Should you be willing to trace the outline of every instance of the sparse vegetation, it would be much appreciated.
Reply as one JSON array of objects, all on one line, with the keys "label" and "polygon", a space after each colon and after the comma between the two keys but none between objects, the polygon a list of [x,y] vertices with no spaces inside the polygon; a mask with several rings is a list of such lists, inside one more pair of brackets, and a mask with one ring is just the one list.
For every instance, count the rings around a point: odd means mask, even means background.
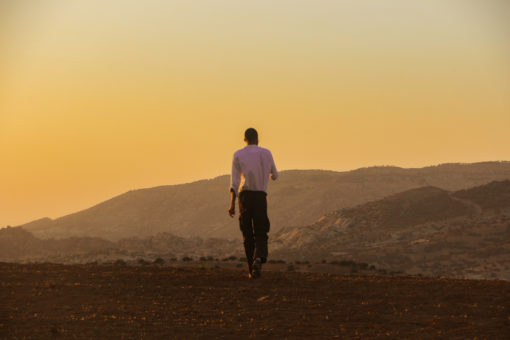
[{"label": "sparse vegetation", "polygon": [[237,260],[237,257],[233,255],[228,257],[227,257],[221,260],[225,262],[228,261],[233,261]]},{"label": "sparse vegetation", "polygon": [[295,261],[295,264],[298,265],[307,265],[311,263],[308,261]]},{"label": "sparse vegetation", "polygon": [[163,258],[160,257],[156,258],[153,262],[153,264],[159,265],[163,265],[165,262],[165,260]]},{"label": "sparse vegetation", "polygon": [[120,259],[116,260],[114,263],[114,265],[119,266],[126,266],[126,262],[124,260]]},{"label": "sparse vegetation", "polygon": [[268,263],[273,264],[284,264],[287,262],[283,260],[268,260]]}]

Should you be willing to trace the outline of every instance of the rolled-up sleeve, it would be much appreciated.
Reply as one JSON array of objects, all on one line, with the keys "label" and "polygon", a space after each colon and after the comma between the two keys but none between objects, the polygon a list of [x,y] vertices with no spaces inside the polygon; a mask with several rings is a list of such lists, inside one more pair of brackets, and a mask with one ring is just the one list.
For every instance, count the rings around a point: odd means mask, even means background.
[{"label": "rolled-up sleeve", "polygon": [[239,161],[235,153],[233,159],[232,164],[232,168],[230,184],[230,189],[237,193],[238,191],[241,179],[241,171]]}]

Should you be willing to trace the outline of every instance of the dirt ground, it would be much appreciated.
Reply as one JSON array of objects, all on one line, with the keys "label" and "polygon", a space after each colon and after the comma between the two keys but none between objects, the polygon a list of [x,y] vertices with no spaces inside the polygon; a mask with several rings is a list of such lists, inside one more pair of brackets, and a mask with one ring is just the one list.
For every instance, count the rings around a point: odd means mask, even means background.
[{"label": "dirt ground", "polygon": [[20,264],[0,263],[0,338],[11,339],[154,339],[275,338],[279,339],[312,338],[369,339],[373,338],[448,339],[510,339],[510,282],[442,279],[404,276],[309,273],[266,270],[258,280],[249,280],[243,268],[217,268],[213,265],[203,267],[86,265]]}]

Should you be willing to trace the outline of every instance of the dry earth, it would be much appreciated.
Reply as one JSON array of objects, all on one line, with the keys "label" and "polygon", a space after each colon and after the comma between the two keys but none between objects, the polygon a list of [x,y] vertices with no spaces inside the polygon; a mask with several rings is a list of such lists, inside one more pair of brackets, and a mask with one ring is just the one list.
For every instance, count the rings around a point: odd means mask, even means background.
[{"label": "dry earth", "polygon": [[388,338],[437,339],[510,339],[510,281],[461,280],[404,276],[358,275],[265,271],[260,279],[250,281],[241,268],[217,268],[212,264],[204,268],[159,266],[69,265],[43,264],[14,264],[0,263],[1,286],[0,291],[0,337],[8,339],[96,339],[100,338],[141,339],[183,338],[190,339],[235,338],[332,338],[355,339]]}]

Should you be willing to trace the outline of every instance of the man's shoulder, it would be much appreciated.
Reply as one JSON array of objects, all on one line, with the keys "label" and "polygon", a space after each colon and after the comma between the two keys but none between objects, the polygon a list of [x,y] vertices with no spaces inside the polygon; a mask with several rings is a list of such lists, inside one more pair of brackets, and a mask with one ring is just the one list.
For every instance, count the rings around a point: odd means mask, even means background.
[{"label": "man's shoulder", "polygon": [[234,153],[234,157],[235,157],[242,153],[244,149],[245,148],[243,148],[236,150]]},{"label": "man's shoulder", "polygon": [[258,148],[260,148],[260,152],[265,154],[272,155],[270,150],[266,148],[260,147]]},{"label": "man's shoulder", "polygon": [[245,147],[238,150],[234,152],[234,157],[244,154],[249,155],[249,154],[253,154],[254,150],[257,153],[268,154],[266,155],[271,155],[271,151],[269,149],[258,146],[254,147]]}]

